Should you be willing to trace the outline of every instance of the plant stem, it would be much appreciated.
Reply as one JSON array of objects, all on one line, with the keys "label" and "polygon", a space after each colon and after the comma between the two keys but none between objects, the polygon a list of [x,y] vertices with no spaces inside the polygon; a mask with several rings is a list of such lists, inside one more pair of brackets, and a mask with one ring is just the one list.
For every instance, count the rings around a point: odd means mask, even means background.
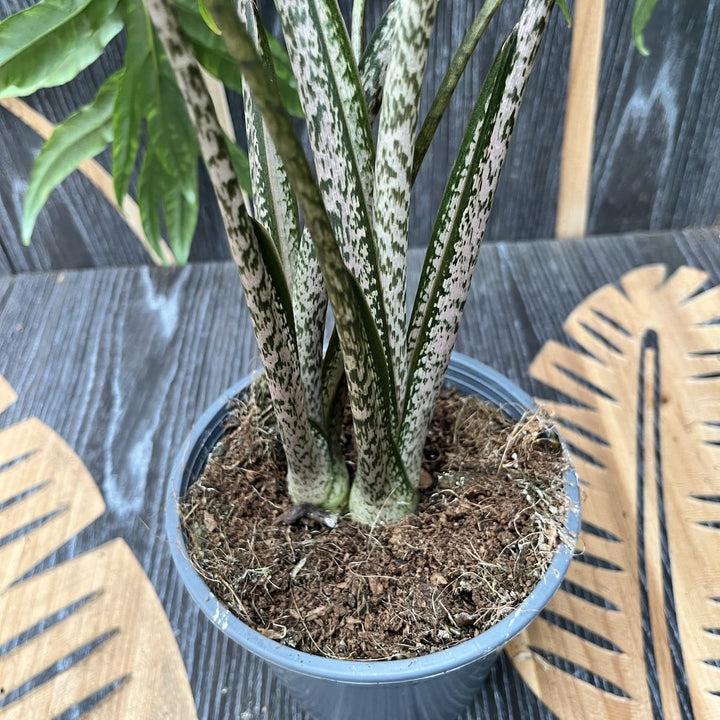
[{"label": "plant stem", "polygon": [[199,143],[218,201],[225,226],[232,255],[237,265],[267,376],[269,388],[288,463],[288,479],[294,502],[308,502],[335,510],[345,502],[348,482],[344,467],[338,467],[326,441],[310,422],[300,374],[289,294],[274,246],[248,215],[226,145],[206,87],[189,45],[182,33],[167,0],[145,0],[145,4],[172,67],[198,136]]},{"label": "plant stem", "polygon": [[494,14],[504,0],[486,0],[463,39],[455,54],[439,88],[421,128],[416,142],[412,176],[413,184],[439,124],[473,52]]},{"label": "plant stem", "polygon": [[351,37],[352,49],[357,62],[359,62],[362,54],[362,40],[364,20],[365,10],[365,0],[354,0],[352,8],[351,33]]},{"label": "plant stem", "polygon": [[394,386],[381,340],[365,296],[344,262],[319,190],[312,175],[301,145],[296,137],[276,91],[267,80],[261,60],[251,39],[229,0],[206,0],[206,4],[222,34],[228,50],[235,60],[262,115],[284,165],[314,243],[335,317],[346,373],[358,453],[357,469],[350,499],[351,513],[362,522],[391,522],[413,511],[416,501],[415,490],[409,482],[392,433],[397,427],[397,406],[394,395]]}]

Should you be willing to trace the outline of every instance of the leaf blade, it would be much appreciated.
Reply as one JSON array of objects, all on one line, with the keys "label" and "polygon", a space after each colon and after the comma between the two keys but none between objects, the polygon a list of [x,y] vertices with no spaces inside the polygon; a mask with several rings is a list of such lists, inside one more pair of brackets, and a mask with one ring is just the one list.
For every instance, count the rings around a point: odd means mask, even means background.
[{"label": "leaf blade", "polygon": [[23,97],[39,89],[63,84],[71,80],[100,56],[107,45],[122,29],[122,22],[116,10],[118,0],[45,0],[9,17],[0,24],[0,97]]},{"label": "leaf blade", "polygon": [[94,100],[70,116],[57,126],[33,163],[23,204],[21,227],[21,235],[24,245],[29,243],[36,220],[50,193],[58,185],[85,160],[98,154],[110,144],[112,138],[111,117],[118,81],[118,72],[109,78],[100,88]]},{"label": "leaf blade", "polygon": [[140,146],[140,137],[142,122],[148,111],[148,103],[153,100],[146,91],[145,79],[151,70],[149,66],[149,20],[142,4],[131,2],[123,6],[123,16],[127,39],[123,72],[120,78],[118,91],[113,112],[113,130],[112,169],[114,190],[119,204],[127,191]]},{"label": "leaf blade", "polygon": [[644,56],[649,56],[650,52],[645,43],[644,38],[644,31],[649,21],[657,3],[657,0],[636,0],[634,7],[631,26],[633,39],[640,54]]}]

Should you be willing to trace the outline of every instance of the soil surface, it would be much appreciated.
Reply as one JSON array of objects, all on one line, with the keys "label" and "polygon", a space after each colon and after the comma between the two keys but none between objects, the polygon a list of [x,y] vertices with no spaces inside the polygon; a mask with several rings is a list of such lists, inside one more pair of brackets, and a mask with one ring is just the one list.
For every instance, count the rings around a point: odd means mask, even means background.
[{"label": "soil surface", "polygon": [[[259,399],[233,403],[226,434],[214,449],[201,480],[193,485],[181,502],[190,558],[215,594],[245,622],[268,637],[309,653],[349,659],[400,659],[441,650],[475,636],[507,615],[527,596],[547,568],[555,550],[564,539],[563,524],[566,500],[562,478],[568,462],[546,419],[533,414],[514,425],[500,410],[447,389],[438,403],[427,443],[418,512],[391,526],[359,527],[345,517],[329,518],[309,507],[293,508],[285,489],[285,460],[263,392],[254,393]],[[354,453],[349,425],[343,439],[350,472]]]}]

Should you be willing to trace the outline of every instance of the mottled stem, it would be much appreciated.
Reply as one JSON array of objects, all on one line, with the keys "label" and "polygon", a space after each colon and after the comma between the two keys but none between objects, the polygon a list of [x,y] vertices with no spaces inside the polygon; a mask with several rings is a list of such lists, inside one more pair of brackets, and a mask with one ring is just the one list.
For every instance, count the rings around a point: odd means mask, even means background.
[{"label": "mottled stem", "polygon": [[252,320],[288,462],[288,481],[295,502],[308,502],[334,509],[343,504],[347,493],[347,476],[335,464],[326,441],[310,423],[299,368],[289,295],[274,248],[247,213],[222,132],[212,107],[212,102],[189,44],[183,36],[167,0],[145,0],[146,7],[170,62],[197,133],[201,150],[220,208],[232,255],[237,265]]}]

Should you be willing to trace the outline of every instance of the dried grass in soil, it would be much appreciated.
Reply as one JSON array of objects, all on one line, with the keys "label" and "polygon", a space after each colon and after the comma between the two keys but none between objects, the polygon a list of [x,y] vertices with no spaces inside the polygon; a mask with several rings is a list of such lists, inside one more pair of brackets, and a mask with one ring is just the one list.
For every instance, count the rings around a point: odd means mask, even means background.
[{"label": "dried grass in soil", "polygon": [[[411,657],[447,648],[474,636],[506,616],[527,596],[547,568],[563,534],[565,496],[561,477],[568,464],[546,420],[533,414],[515,425],[495,408],[447,389],[438,404],[425,448],[423,486],[417,513],[390,527],[358,527],[344,517],[331,529],[307,517],[290,526],[275,521],[291,507],[285,491],[285,462],[266,398],[235,403],[229,419],[227,433],[214,450],[203,475],[181,501],[190,558],[215,594],[242,620],[266,636],[305,652],[352,659],[381,659]],[[353,448],[348,429],[343,439],[352,474]]]}]

